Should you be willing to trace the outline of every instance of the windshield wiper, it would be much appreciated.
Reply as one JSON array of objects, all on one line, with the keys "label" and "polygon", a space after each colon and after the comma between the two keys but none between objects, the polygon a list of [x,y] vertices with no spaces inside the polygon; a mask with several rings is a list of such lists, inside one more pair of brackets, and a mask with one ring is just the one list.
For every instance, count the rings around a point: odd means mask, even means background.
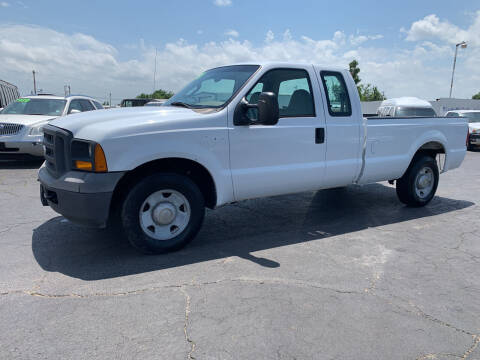
[{"label": "windshield wiper", "polygon": [[171,106],[176,106],[188,108],[192,108],[194,107],[189,104],[183,102],[177,101],[170,103]]}]

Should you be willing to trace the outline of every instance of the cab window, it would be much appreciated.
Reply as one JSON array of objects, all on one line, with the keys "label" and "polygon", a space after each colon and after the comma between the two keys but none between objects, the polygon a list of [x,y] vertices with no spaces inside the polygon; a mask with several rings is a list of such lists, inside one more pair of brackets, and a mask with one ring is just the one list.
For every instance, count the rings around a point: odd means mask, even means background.
[{"label": "cab window", "polygon": [[341,73],[337,72],[323,71],[320,73],[322,81],[327,100],[329,115],[337,117],[344,117],[352,115],[351,105],[349,96],[346,84],[343,77]]},{"label": "cab window", "polygon": [[[257,104],[261,92],[272,92],[276,94],[279,106],[279,112],[280,118],[291,117],[315,117],[314,103],[311,84],[309,76],[306,70],[300,69],[276,69],[267,71],[249,92],[246,97],[247,101],[252,104]],[[257,109],[249,109],[247,116],[254,121],[257,117]]]}]

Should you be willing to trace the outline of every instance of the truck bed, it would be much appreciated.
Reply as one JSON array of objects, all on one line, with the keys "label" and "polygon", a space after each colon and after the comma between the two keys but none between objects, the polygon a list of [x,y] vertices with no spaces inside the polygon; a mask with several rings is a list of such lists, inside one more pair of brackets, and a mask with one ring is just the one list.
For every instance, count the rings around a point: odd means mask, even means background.
[{"label": "truck bed", "polygon": [[414,154],[422,147],[426,150],[442,147],[445,154],[445,161],[442,167],[443,171],[454,169],[460,165],[465,155],[466,145],[467,127],[465,119],[448,117],[369,117],[364,119],[364,143],[362,157],[363,166],[357,182],[363,184],[400,178],[408,167]]}]

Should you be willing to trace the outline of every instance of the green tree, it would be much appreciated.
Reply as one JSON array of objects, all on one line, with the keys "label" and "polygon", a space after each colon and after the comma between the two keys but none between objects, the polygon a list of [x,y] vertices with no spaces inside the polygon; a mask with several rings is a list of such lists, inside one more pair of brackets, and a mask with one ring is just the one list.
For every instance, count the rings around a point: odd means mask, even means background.
[{"label": "green tree", "polygon": [[167,99],[171,98],[174,94],[173,92],[161,89],[160,89],[158,90],[157,90],[151,94],[149,94],[141,93],[141,94],[136,97],[138,98],[142,98],[163,99]]},{"label": "green tree", "polygon": [[480,100],[480,92],[472,96],[472,99]]},{"label": "green tree", "polygon": [[354,60],[349,63],[349,70],[355,83],[357,86],[358,93],[361,101],[373,101],[384,100],[386,99],[382,92],[375,86],[371,84],[358,84],[362,81],[359,77],[360,69],[358,66],[358,61]]},{"label": "green tree", "polygon": [[370,84],[364,85],[362,84],[357,87],[361,101],[374,101],[385,100],[385,96],[379,91],[377,87]]},{"label": "green tree", "polygon": [[355,60],[353,60],[353,61],[349,63],[349,70],[351,74],[356,85],[358,85],[359,84],[361,80],[358,75],[360,71],[360,69],[358,66],[358,62]]}]

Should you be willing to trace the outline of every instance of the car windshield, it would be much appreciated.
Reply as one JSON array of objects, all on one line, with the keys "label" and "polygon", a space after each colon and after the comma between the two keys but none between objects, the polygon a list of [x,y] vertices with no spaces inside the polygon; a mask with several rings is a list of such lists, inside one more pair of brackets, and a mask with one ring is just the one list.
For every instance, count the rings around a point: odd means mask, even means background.
[{"label": "car windshield", "polygon": [[398,117],[435,117],[436,115],[435,111],[431,108],[427,108],[407,107],[397,107],[395,112],[395,116]]},{"label": "car windshield", "polygon": [[177,106],[181,106],[193,108],[222,108],[258,69],[259,65],[236,65],[216,68],[206,71],[171,98],[163,105]]},{"label": "car windshield", "polygon": [[469,112],[467,113],[460,113],[460,116],[463,117],[467,117],[469,123],[479,123],[480,121],[480,112]]},{"label": "car windshield", "polygon": [[34,115],[61,116],[63,112],[66,102],[66,100],[56,99],[27,98],[26,98],[20,98],[15,101],[11,103],[4,109],[3,108],[2,114]]}]

